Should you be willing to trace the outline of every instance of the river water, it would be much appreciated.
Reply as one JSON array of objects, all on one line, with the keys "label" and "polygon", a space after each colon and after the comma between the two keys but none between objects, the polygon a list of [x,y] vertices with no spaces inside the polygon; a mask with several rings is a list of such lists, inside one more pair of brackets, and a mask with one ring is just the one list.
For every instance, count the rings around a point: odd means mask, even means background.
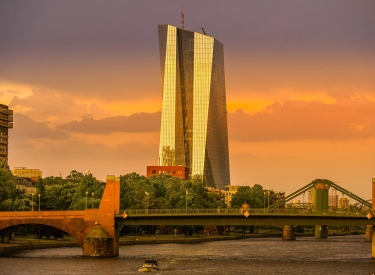
[{"label": "river water", "polygon": [[271,238],[236,240],[199,243],[191,244],[164,244],[121,246],[119,257],[102,259],[82,257],[82,250],[78,248],[68,248],[46,249],[19,252],[15,254],[0,257],[0,274],[41,274],[45,275],[58,274],[142,274],[139,270],[145,259],[156,259],[159,263],[160,271],[156,274],[287,274],[372,274],[375,270],[375,261],[371,257],[371,243],[364,242],[364,235],[354,236],[329,237],[328,239],[320,240],[311,237],[299,238],[295,241],[283,241],[279,238]]}]

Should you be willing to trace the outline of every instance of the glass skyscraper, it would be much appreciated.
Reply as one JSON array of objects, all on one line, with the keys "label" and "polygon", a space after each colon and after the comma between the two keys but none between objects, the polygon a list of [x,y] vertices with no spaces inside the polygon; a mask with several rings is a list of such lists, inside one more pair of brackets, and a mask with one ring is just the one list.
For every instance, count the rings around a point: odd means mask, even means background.
[{"label": "glass skyscraper", "polygon": [[158,25],[161,74],[162,96],[162,112],[158,166],[175,166],[180,165],[189,167],[191,176],[201,176],[205,185],[221,189],[230,184],[226,100],[223,45],[214,38],[203,34],[182,29],[169,25]]}]

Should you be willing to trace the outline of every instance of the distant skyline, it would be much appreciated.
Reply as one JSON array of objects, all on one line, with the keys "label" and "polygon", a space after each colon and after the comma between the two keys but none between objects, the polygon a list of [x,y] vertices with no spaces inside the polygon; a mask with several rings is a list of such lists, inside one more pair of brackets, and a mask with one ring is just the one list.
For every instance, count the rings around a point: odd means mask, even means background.
[{"label": "distant skyline", "polygon": [[318,178],[325,178],[368,200],[371,196],[371,179],[375,177],[373,158],[375,151],[375,7],[375,1],[324,0],[308,1],[244,1],[174,1],[170,0],[150,1],[44,1],[40,0],[22,1],[0,2],[0,103],[8,105],[14,110],[14,129],[10,130],[9,153],[10,168],[19,167],[37,168],[43,171],[43,176],[67,176],[72,169],[85,173],[89,171],[99,179],[104,180],[106,175],[118,175],[133,172],[145,175],[147,165],[157,165],[160,126],[161,92],[157,25],[168,24],[180,27],[180,9],[184,5],[185,29],[200,32],[200,27],[224,44],[227,100],[231,185],[260,184],[265,188],[290,193]]}]

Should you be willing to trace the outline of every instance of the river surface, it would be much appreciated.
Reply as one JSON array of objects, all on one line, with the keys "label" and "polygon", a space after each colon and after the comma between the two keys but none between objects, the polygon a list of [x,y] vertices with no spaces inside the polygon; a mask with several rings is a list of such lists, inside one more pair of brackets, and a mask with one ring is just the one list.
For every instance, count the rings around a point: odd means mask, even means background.
[{"label": "river surface", "polygon": [[66,275],[79,274],[143,274],[139,270],[145,259],[158,259],[160,270],[157,274],[256,274],[372,274],[375,270],[375,261],[371,257],[371,243],[364,242],[364,235],[353,236],[330,237],[321,241],[311,237],[299,238],[295,241],[283,241],[279,238],[271,238],[236,240],[188,244],[164,244],[121,246],[119,258],[94,258],[82,257],[82,250],[78,248],[67,248],[45,249],[24,251],[9,255],[0,257],[0,274],[12,275],[17,274],[41,274],[45,275],[56,274]]}]

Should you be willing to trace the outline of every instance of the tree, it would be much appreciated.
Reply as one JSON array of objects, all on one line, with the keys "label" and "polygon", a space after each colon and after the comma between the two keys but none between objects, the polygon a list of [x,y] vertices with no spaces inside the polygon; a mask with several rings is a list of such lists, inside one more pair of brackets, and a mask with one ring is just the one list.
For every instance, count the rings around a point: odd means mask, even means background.
[{"label": "tree", "polygon": [[0,163],[0,170],[4,171],[5,172],[11,173],[7,160],[1,160]]},{"label": "tree", "polygon": [[13,177],[12,176],[8,171],[5,171],[0,169],[0,210],[8,210],[6,211],[15,210],[19,210],[20,206],[21,204],[22,206],[22,201],[19,200],[23,198],[23,192],[19,189],[17,187]]},{"label": "tree", "polygon": [[72,170],[68,176],[65,178],[70,181],[75,181],[79,182],[84,176],[84,174],[80,172],[75,171],[77,170]]},{"label": "tree", "polygon": [[45,209],[46,207],[47,202],[46,191],[45,185],[42,178],[39,178],[35,186],[36,186],[36,198],[38,198],[38,204],[40,201],[40,209]]},{"label": "tree", "polygon": [[55,184],[49,187],[46,192],[47,202],[46,209],[53,210],[68,210],[72,204],[73,198],[77,191],[79,186],[78,182],[65,181],[65,180],[59,184]]},{"label": "tree", "polygon": [[243,186],[239,187],[237,191],[233,196],[231,202],[231,207],[236,208],[241,208],[241,207],[243,203],[247,203],[252,208],[264,208],[263,201],[264,200],[263,187],[257,184],[252,187],[248,186]]},{"label": "tree", "polygon": [[[78,186],[74,195],[71,202],[70,209],[85,209],[87,204],[88,207],[89,205],[89,197],[94,198],[101,198],[103,194],[104,190],[104,186],[100,184],[100,181],[99,181],[89,172],[80,178]],[[72,180],[75,181],[76,179]]]},{"label": "tree", "polygon": [[[155,207],[155,191],[153,186],[147,179],[147,178],[136,173],[127,174],[120,177],[120,194],[121,192],[120,201],[120,209],[144,209],[148,206],[149,210],[150,209]],[[147,196],[145,192],[147,192]]]}]

